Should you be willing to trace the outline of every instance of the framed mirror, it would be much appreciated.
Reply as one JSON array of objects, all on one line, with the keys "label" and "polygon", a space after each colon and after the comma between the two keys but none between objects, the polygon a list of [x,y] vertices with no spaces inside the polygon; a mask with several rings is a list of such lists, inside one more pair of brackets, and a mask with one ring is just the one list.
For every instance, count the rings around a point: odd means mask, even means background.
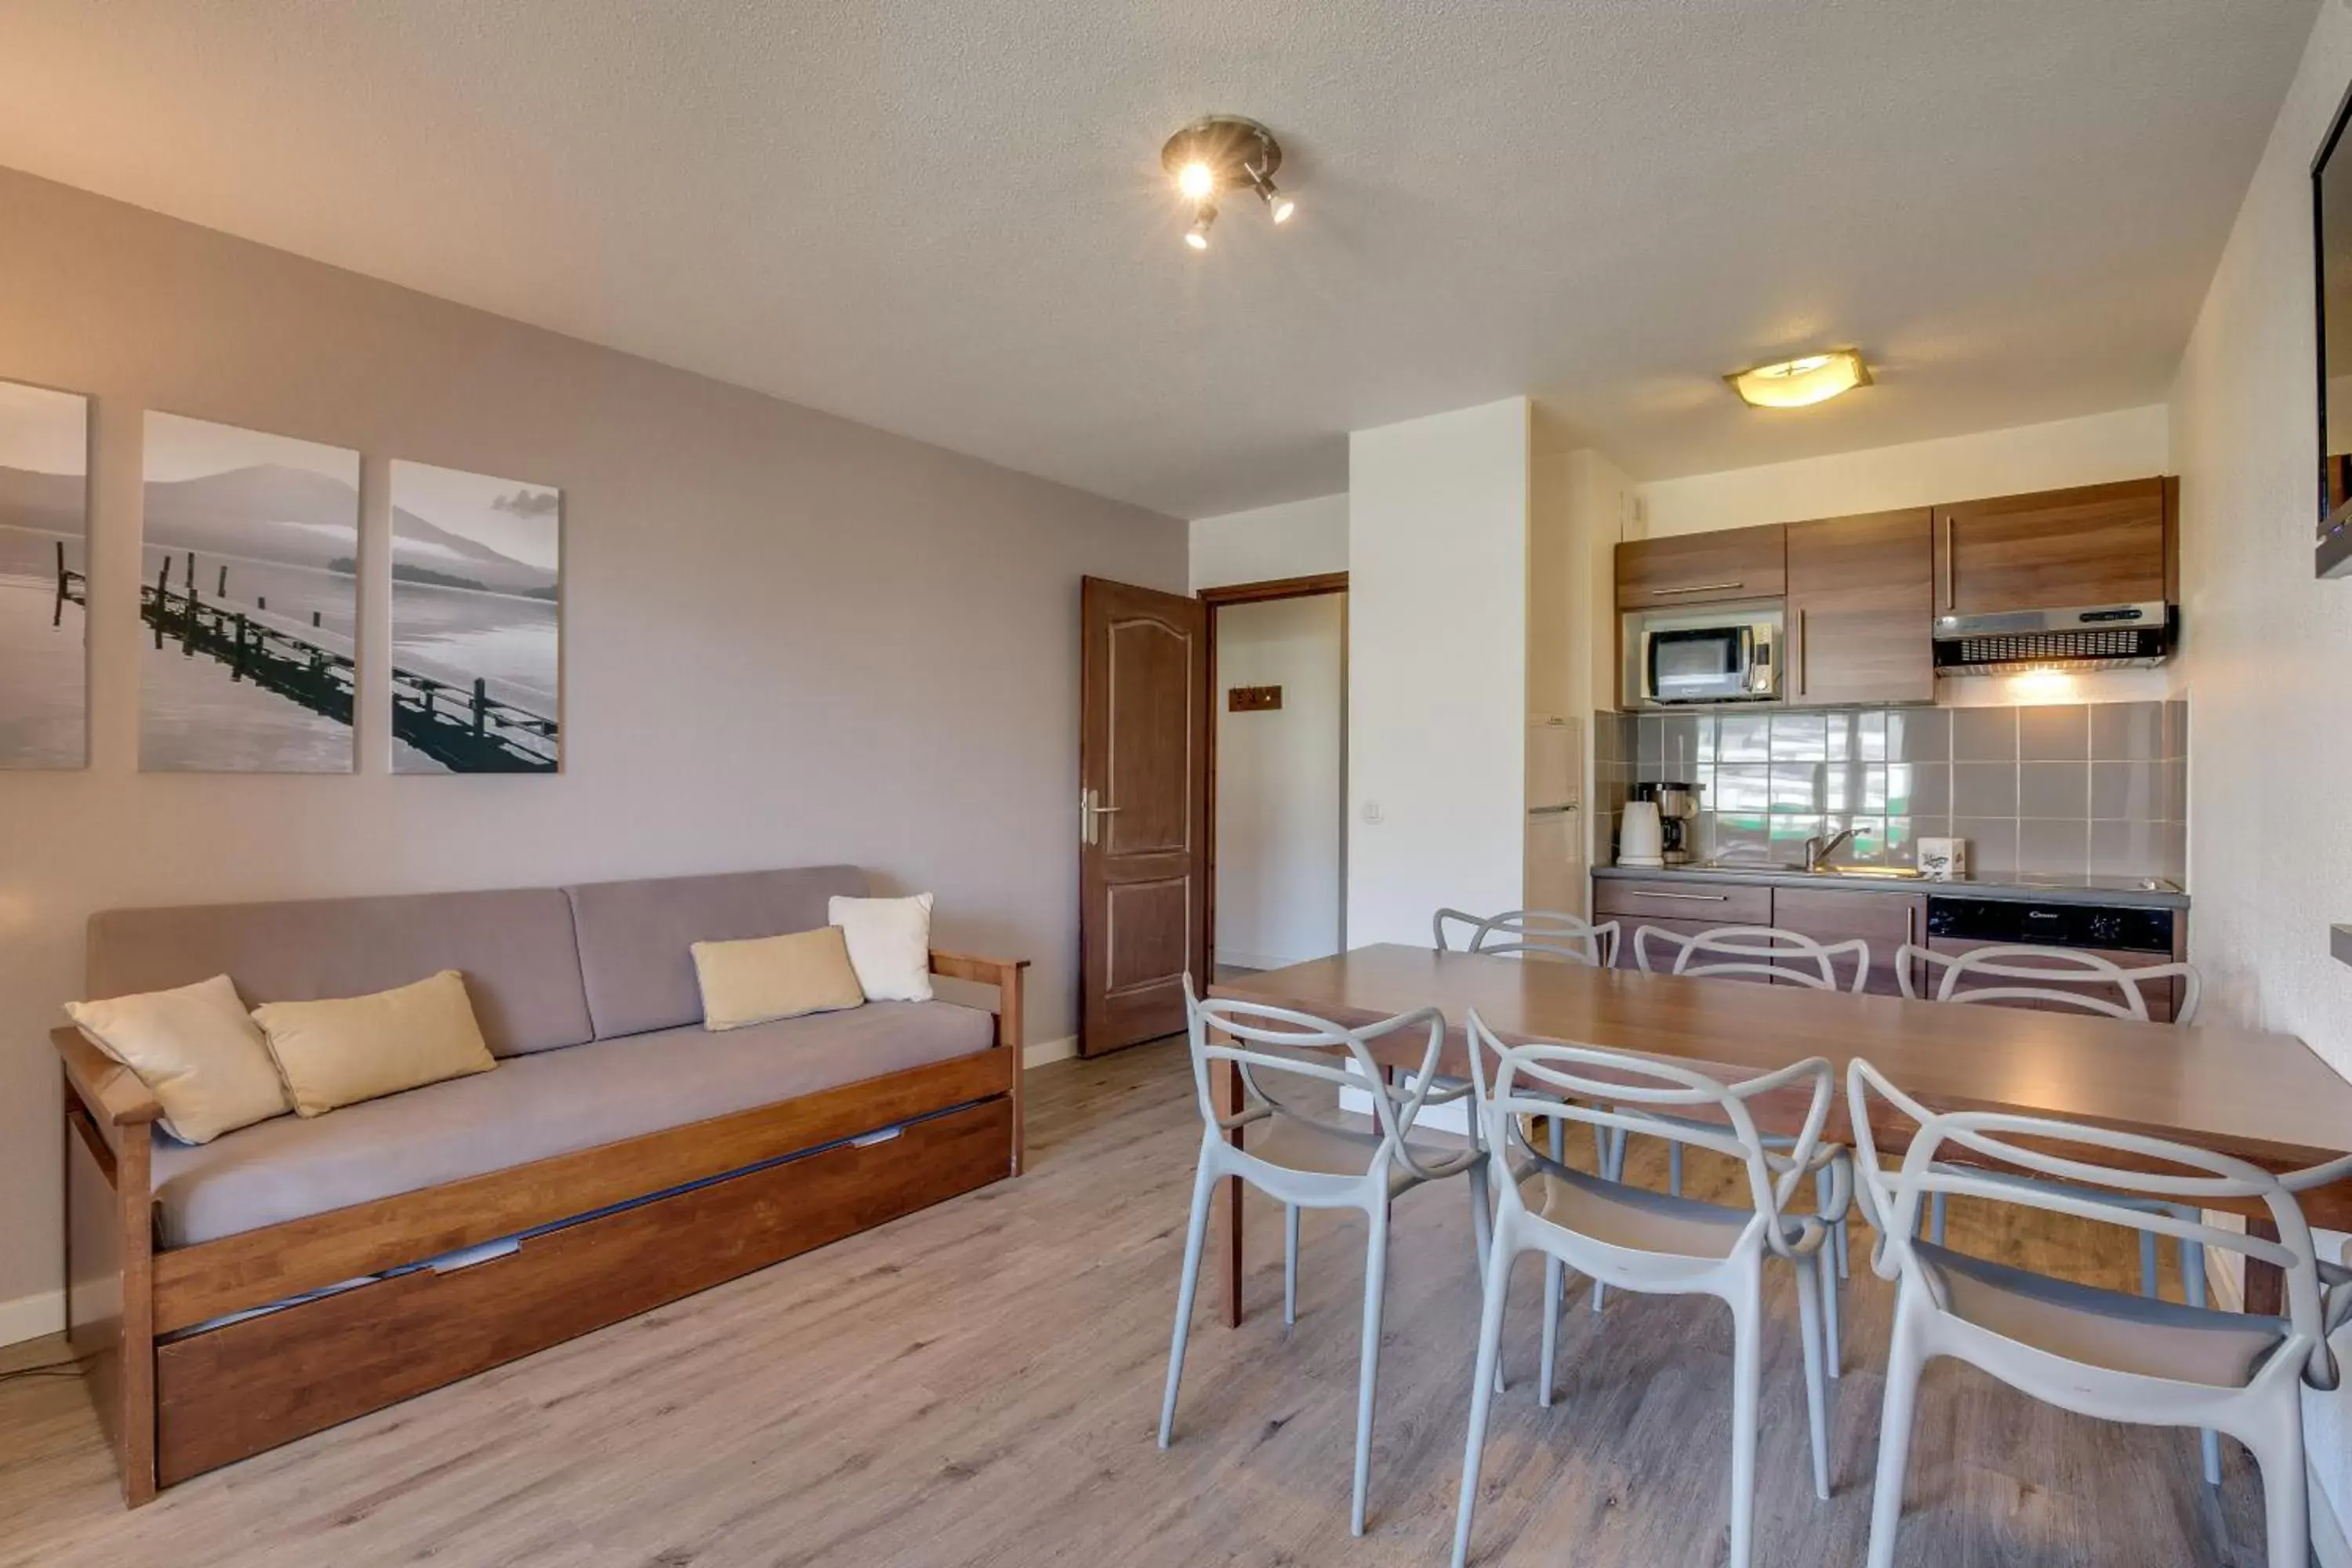
[{"label": "framed mirror", "polygon": [[2319,515],[2315,570],[2319,577],[2352,576],[2352,150],[2345,149],[2347,115],[2352,117],[2352,92],[2347,92],[2312,166],[2315,276],[2315,328],[2320,472],[2317,500]]}]

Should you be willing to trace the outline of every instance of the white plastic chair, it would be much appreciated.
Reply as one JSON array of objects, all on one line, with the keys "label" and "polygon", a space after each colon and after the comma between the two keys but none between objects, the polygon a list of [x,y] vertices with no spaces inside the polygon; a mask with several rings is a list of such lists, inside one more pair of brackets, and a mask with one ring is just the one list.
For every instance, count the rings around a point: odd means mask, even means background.
[{"label": "white plastic chair", "polygon": [[[2182,980],[2184,992],[2173,1022],[2184,1026],[2193,1022],[2201,999],[2201,979],[2192,964],[2175,963],[2127,968],[2093,952],[2029,944],[1997,944],[1950,955],[1907,944],[1897,951],[1897,976],[1905,994],[1916,1000],[1913,974],[1940,973],[1927,989],[1932,999],[1942,1004],[1997,1004],[2028,1002],[2134,1022],[2149,1022],[2145,986]],[[2177,1240],[2184,1296],[2192,1307],[2207,1305],[2206,1260],[2202,1246],[2185,1236]],[[2142,1295],[2153,1299],[2159,1294],[2158,1234],[2150,1228],[2138,1230]],[[2200,1217],[2195,1207],[2153,1200],[2126,1201],[2107,1195],[2113,1205],[2192,1221]],[[2210,1430],[2200,1436],[2201,1459],[2207,1483],[2219,1486],[2223,1479],[2218,1437]],[[1940,1247],[1947,1237],[1948,1202],[1940,1192],[1932,1197],[1927,1224],[1929,1240]]]},{"label": "white plastic chair", "polygon": [[[1936,1114],[1905,1095],[1864,1058],[1849,1064],[1848,1089],[1864,1212],[1878,1232],[1875,1271],[1898,1282],[1867,1562],[1870,1568],[1892,1568],[1921,1369],[1940,1355],[1966,1361],[2030,1396],[2096,1419],[2229,1431],[2253,1451],[2263,1474],[2271,1568],[2306,1568],[2310,1552],[2300,1387],[2336,1388],[2339,1373],[2326,1336],[2352,1314],[2352,1271],[2318,1262],[2294,1191],[2352,1175],[2352,1157],[2284,1178],[2239,1160],[2178,1142],[2065,1121],[1986,1112]],[[1958,1194],[2125,1226],[2145,1226],[2278,1266],[2285,1272],[2286,1317],[2229,1313],[2061,1281],[2022,1268],[1967,1257],[1915,1237],[1923,1199]],[[2179,1205],[2189,1215],[2230,1201],[2260,1201],[2278,1231],[2276,1242],[2119,1203],[2131,1195]],[[1898,1173],[1883,1170],[1872,1133],[1875,1100],[1916,1125]],[[2008,1181],[1947,1158],[1958,1152],[2034,1173],[2034,1182]],[[2144,1163],[2183,1173],[2148,1174]]]},{"label": "white plastic chair", "polygon": [[1433,943],[1439,952],[1449,951],[1448,924],[1470,927],[1464,951],[1498,955],[1516,955],[1559,959],[1593,967],[1613,967],[1621,931],[1617,921],[1593,923],[1576,914],[1525,909],[1483,918],[1453,909],[1440,909],[1433,918]]},{"label": "white plastic chair", "polygon": [[[1818,990],[1864,993],[1872,965],[1868,943],[1858,938],[1827,945],[1798,932],[1772,927],[1719,927],[1686,936],[1646,925],[1636,930],[1633,945],[1637,966],[1644,972],[1656,973],[1648,943],[1654,938],[1674,953],[1665,973],[1688,977],[1767,977]],[[1837,1273],[1841,1280],[1850,1276],[1850,1241],[1844,1218],[1836,1220],[1835,1247]],[[1680,1144],[1669,1150],[1669,1193],[1680,1195],[1684,1175]],[[1612,1152],[1612,1177],[1622,1179],[1623,1140],[1619,1137]],[[1849,958],[1855,963],[1850,982],[1839,980],[1838,965]],[[1825,1207],[1830,1192],[1825,1180],[1821,1194]],[[1788,1141],[1768,1139],[1768,1144],[1785,1148]],[[1832,1375],[1838,1375],[1839,1366],[1833,1363]],[[1833,1324],[1837,1304],[1831,1303]]]},{"label": "white plastic chair", "polygon": [[[1721,1298],[1733,1311],[1734,1352],[1729,1564],[1747,1568],[1751,1557],[1762,1350],[1764,1265],[1769,1255],[1796,1266],[1815,1492],[1829,1496],[1826,1399],[1821,1297],[1829,1230],[1817,1216],[1789,1214],[1789,1202],[1806,1175],[1835,1170],[1841,1188],[1846,1165],[1826,1163],[1821,1134],[1836,1090],[1832,1068],[1819,1058],[1729,1087],[1680,1065],[1583,1046],[1540,1044],[1507,1047],[1473,1010],[1465,1026],[1493,1186],[1499,1199],[1486,1256],[1483,1305],[1453,1563],[1465,1563],[1477,1494],[1478,1475],[1495,1386],[1510,1268],[1518,1253],[1529,1250],[1609,1284],[1644,1293],[1706,1293]],[[1562,1117],[1604,1129],[1655,1133],[1737,1158],[1745,1166],[1752,1208],[1736,1208],[1649,1192],[1572,1170],[1528,1144],[1521,1120]],[[1804,1128],[1785,1153],[1767,1147],[1748,1106],[1759,1095],[1811,1092]],[[1531,1210],[1521,1184],[1541,1177],[1541,1207]]]},{"label": "white plastic chair", "polygon": [[[1423,1106],[1463,1098],[1470,1088],[1439,1089],[1433,1076],[1447,1027],[1437,1009],[1423,1009],[1359,1030],[1290,1010],[1224,999],[1200,1000],[1186,977],[1186,994],[1191,1051],[1203,1126],[1158,1439],[1161,1448],[1170,1445],[1213,1194],[1220,1178],[1238,1177],[1286,1205],[1286,1322],[1295,1321],[1299,1209],[1358,1209],[1369,1221],[1351,1518],[1352,1533],[1363,1534],[1385,1279],[1390,1204],[1396,1195],[1423,1183],[1469,1175],[1475,1235],[1483,1256],[1490,1226],[1484,1163],[1475,1139],[1458,1145],[1414,1142],[1410,1135]],[[1284,1076],[1335,1088],[1370,1089],[1374,1119],[1368,1128],[1309,1114],[1268,1089],[1265,1080]],[[1426,1037],[1418,1071],[1393,1086],[1369,1048],[1374,1039],[1418,1031]],[[1244,1089],[1245,1108],[1231,1116],[1217,1111],[1211,1084],[1212,1063],[1232,1063]],[[1228,1142],[1227,1134],[1244,1130],[1245,1146]],[[1228,1040],[1212,1041],[1212,1028]]]}]

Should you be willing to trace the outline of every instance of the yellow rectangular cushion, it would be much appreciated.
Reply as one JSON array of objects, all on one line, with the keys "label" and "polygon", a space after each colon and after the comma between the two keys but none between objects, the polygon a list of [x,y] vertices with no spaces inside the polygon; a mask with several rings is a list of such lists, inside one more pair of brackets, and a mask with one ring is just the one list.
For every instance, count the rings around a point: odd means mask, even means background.
[{"label": "yellow rectangular cushion", "polygon": [[264,1040],[228,975],[173,990],[66,1005],[79,1028],[110,1058],[129,1068],[161,1103],[166,1131],[184,1143],[202,1144],[223,1133],[285,1113],[289,1103]]},{"label": "yellow rectangular cushion", "polygon": [[814,1013],[856,1008],[866,997],[851,962],[844,933],[838,927],[828,926],[806,931],[741,941],[693,943],[690,949],[697,971],[707,1030],[719,1031]]},{"label": "yellow rectangular cushion", "polygon": [[492,1068],[496,1064],[484,1040],[459,971],[445,970],[423,981],[385,992],[349,999],[268,1003],[253,1013],[299,1116],[312,1117],[354,1103]]}]

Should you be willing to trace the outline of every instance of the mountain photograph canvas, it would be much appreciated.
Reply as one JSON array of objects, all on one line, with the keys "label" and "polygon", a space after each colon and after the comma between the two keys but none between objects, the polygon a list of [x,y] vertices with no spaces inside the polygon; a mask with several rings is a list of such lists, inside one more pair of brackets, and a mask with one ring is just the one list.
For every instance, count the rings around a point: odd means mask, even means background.
[{"label": "mountain photograph canvas", "polygon": [[359,509],[359,456],[354,450],[151,411],[145,416],[141,607],[141,766],[143,771],[348,773],[354,765],[352,730]]},{"label": "mountain photograph canvas", "polygon": [[397,459],[392,463],[392,661],[394,770],[402,773],[548,773],[561,763],[561,491],[556,488]]},{"label": "mountain photograph canvas", "polygon": [[79,395],[0,380],[0,769],[79,769],[87,762],[86,628],[88,401]]}]

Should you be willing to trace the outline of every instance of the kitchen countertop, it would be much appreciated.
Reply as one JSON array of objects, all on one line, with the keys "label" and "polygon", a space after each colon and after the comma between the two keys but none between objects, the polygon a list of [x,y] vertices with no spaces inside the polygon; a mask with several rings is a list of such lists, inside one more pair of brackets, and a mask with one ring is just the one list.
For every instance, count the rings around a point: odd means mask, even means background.
[{"label": "kitchen countertop", "polygon": [[1602,867],[1592,869],[1594,878],[1814,888],[1835,887],[1863,890],[2125,907],[2187,909],[2189,895],[2170,882],[2081,876],[2040,878],[2025,876],[2006,879],[1968,878],[1945,882],[1922,879],[1809,873],[1792,867],[1759,866],[1697,866],[1667,868]]}]

